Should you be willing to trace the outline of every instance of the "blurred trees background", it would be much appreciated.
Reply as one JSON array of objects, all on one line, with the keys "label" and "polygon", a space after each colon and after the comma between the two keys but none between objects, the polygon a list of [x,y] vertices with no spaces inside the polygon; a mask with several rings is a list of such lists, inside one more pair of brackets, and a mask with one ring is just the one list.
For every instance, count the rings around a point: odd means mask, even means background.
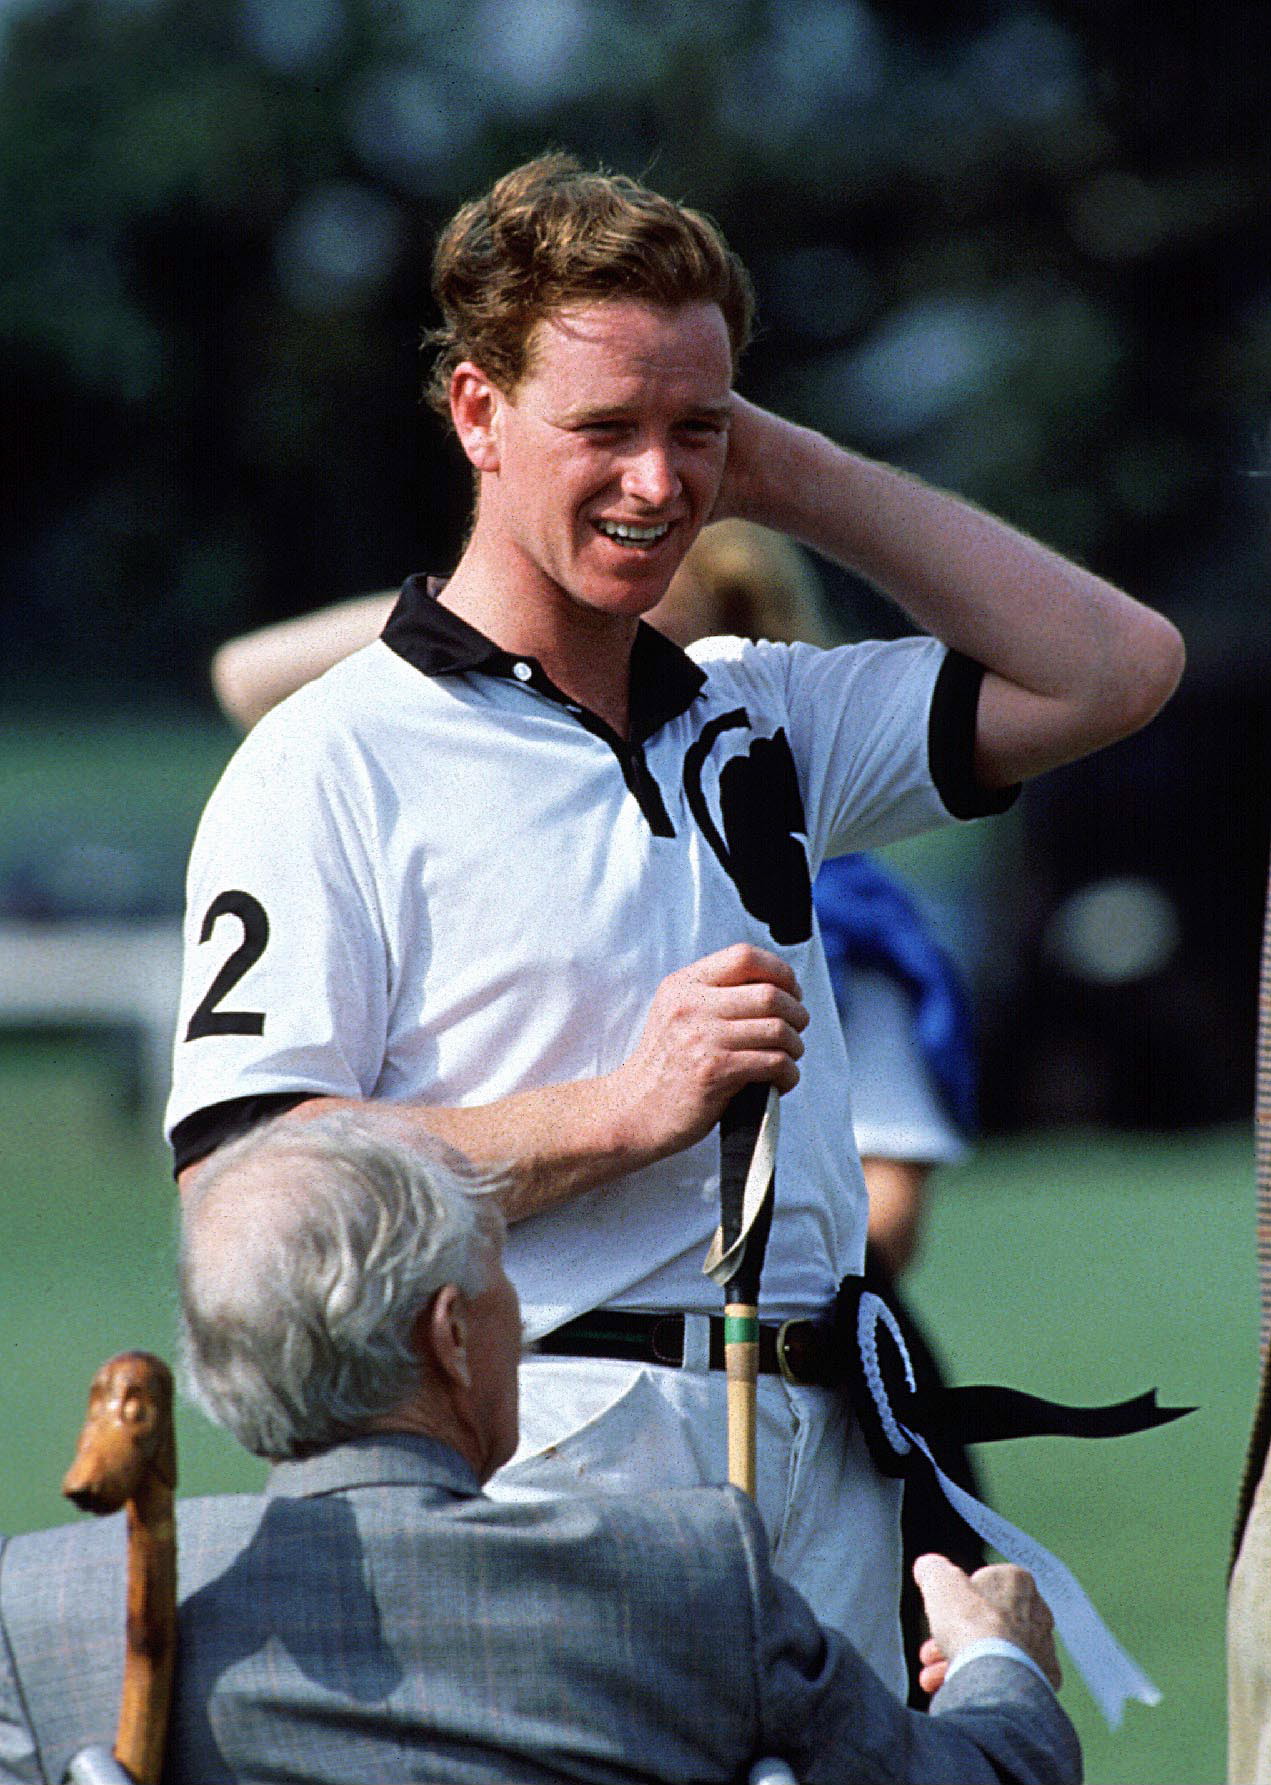
[{"label": "blurred trees background", "polygon": [[[992,1121],[1063,1115],[1129,1121],[1207,1120],[1248,1110],[1253,967],[1268,835],[1271,470],[1271,11],[1262,0],[1137,5],[1128,0],[532,0],[7,0],[0,4],[0,322],[6,385],[0,567],[0,688],[92,710],[161,694],[206,703],[206,657],[232,631],[454,559],[469,486],[457,456],[417,404],[432,234],[450,210],[512,163],[552,143],[634,174],[715,214],[756,275],[763,329],[742,370],[746,393],[983,502],[1167,610],[1187,633],[1191,664],[1183,695],[1147,736],[1029,791],[988,917],[983,985]],[[896,614],[845,576],[826,578],[847,627],[894,631]],[[1085,948],[1073,894],[1112,888],[1097,937],[1128,933],[1111,963]],[[1088,1065],[1091,1046],[1116,1056],[1107,1073]],[[1012,937],[1009,962],[993,959],[997,930]]]}]

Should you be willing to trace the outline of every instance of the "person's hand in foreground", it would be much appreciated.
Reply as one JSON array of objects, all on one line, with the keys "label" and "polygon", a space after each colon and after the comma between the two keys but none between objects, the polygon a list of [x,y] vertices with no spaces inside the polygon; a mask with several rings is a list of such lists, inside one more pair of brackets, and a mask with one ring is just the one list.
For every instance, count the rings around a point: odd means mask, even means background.
[{"label": "person's hand in foreground", "polygon": [[1052,1615],[1029,1572],[1011,1564],[994,1564],[969,1575],[942,1555],[928,1554],[915,1560],[913,1575],[922,1595],[931,1633],[919,1650],[921,1688],[933,1695],[944,1682],[951,1662],[971,1643],[987,1637],[1003,1639],[1016,1645],[1033,1659],[1057,1690],[1062,1677],[1054,1643]]}]

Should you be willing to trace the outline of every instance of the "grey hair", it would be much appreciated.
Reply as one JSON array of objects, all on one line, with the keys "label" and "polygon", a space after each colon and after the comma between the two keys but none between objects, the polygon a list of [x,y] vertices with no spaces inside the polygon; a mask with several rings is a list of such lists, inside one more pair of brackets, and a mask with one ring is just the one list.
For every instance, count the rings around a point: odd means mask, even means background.
[{"label": "grey hair", "polygon": [[190,1398],[253,1453],[276,1460],[329,1445],[399,1407],[419,1382],[419,1360],[411,1340],[415,1320],[446,1283],[473,1297],[484,1290],[505,1223],[494,1195],[503,1178],[478,1169],[442,1142],[412,1139],[409,1147],[378,1132],[352,1114],[331,1114],[304,1121],[277,1119],[218,1149],[184,1198],[178,1266],[184,1373]]}]

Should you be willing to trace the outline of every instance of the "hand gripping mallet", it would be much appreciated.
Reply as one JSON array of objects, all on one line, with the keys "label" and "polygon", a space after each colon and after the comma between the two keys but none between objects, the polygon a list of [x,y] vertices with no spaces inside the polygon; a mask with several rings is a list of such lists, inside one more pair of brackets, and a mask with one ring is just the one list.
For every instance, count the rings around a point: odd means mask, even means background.
[{"label": "hand gripping mallet", "polygon": [[762,1082],[743,1087],[727,1104],[720,1120],[720,1224],[705,1261],[704,1272],[725,1291],[724,1332],[727,1399],[729,1481],[754,1498],[756,1485],[756,1408],[759,1349],[758,1299],[760,1278],[771,1224],[775,1186],[778,1092]]}]

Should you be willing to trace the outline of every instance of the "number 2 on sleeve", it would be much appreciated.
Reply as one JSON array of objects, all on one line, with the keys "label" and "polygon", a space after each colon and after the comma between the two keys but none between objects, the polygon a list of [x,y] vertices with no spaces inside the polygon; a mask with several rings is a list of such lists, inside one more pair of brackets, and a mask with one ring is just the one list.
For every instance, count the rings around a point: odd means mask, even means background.
[{"label": "number 2 on sleeve", "polygon": [[200,944],[208,941],[218,921],[227,916],[237,918],[243,930],[242,940],[220,969],[203,999],[191,1016],[184,1039],[189,1042],[207,1036],[232,1034],[259,1035],[263,1033],[265,1017],[262,1011],[217,1009],[219,1005],[264,953],[269,937],[269,922],[263,906],[251,894],[238,890],[228,890],[218,895],[206,912],[199,937]]}]

